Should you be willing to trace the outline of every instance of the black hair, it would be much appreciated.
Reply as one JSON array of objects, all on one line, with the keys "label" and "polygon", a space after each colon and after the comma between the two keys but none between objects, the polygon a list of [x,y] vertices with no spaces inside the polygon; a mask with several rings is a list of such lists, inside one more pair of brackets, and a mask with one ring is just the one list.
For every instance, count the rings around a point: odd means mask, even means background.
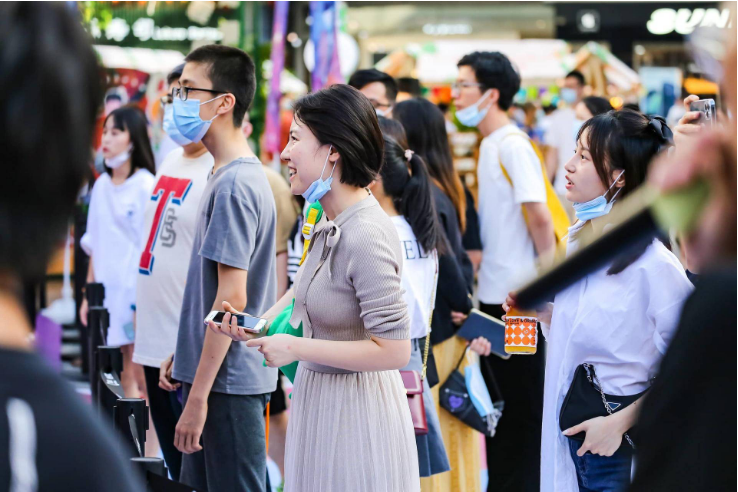
[{"label": "black hair", "polygon": [[378,117],[379,126],[383,136],[390,136],[400,144],[404,149],[408,149],[409,147],[405,130],[401,123],[396,120],[381,116]]},{"label": "black hair", "polygon": [[174,68],[167,76],[167,86],[169,86],[174,82],[180,79],[185,65],[186,64],[182,63]]},{"label": "black hair", "polygon": [[211,44],[195,49],[185,57],[185,63],[200,63],[208,65],[208,76],[212,83],[212,89],[235,95],[236,102],[233,111],[233,121],[234,127],[240,128],[245,114],[248,110],[254,98],[256,88],[255,67],[254,63],[250,56],[240,49],[228,46]]},{"label": "black hair", "polygon": [[567,74],[565,78],[575,78],[578,82],[580,86],[584,86],[586,85],[586,81],[584,75],[578,70],[573,70]]},{"label": "black hair", "polygon": [[381,168],[383,157],[383,138],[378,124],[376,112],[366,97],[353,87],[342,84],[337,84],[299,98],[294,105],[294,118],[308,127],[322,145],[330,144],[340,155],[341,183],[359,187],[366,187],[375,179]]},{"label": "black hair", "polygon": [[396,100],[398,89],[397,83],[393,77],[384,72],[371,68],[373,69],[365,69],[356,71],[350,78],[348,82],[350,86],[360,90],[368,85],[372,83],[379,82],[384,85],[386,92],[386,97],[392,105]]},{"label": "black hair", "polygon": [[597,96],[590,96],[583,98],[581,102],[586,106],[590,113],[594,116],[613,110],[613,108],[609,101],[605,98]]},{"label": "black hair", "polygon": [[498,107],[505,111],[509,109],[512,103],[515,94],[519,91],[521,82],[520,76],[513,66],[508,58],[504,54],[497,52],[474,52],[463,56],[456,66],[467,66],[471,67],[475,74],[477,81],[482,84],[481,91],[485,92],[490,89],[497,89],[499,92]]},{"label": "black hair", "polygon": [[[443,254],[443,232],[436,213],[429,174],[425,162],[416,152],[411,154],[392,137],[384,134],[384,162],[380,174],[385,194],[391,198],[398,212],[403,215],[411,227],[415,236],[425,252],[429,252],[436,249],[439,254]],[[410,154],[409,161],[406,154]]]},{"label": "black hair", "polygon": [[[583,124],[577,135],[577,142],[587,130],[587,143],[593,164],[604,187],[608,188],[612,185],[611,177],[612,171],[624,171],[622,177],[625,183],[618,194],[618,198],[626,197],[645,182],[649,165],[653,158],[672,143],[673,137],[670,129],[661,117],[649,117],[631,110],[615,110],[592,117]],[[608,274],[613,275],[621,272],[641,256],[650,243],[646,243],[624,253],[610,267]],[[607,194],[606,198],[609,202],[618,190],[614,187]]]},{"label": "black hair", "polygon": [[46,2],[10,2],[0,4],[0,90],[7,100],[0,107],[0,146],[4,151],[3,177],[0,181],[0,272],[23,283],[36,281],[44,276],[51,253],[64,239],[76,199],[85,180],[91,177],[91,141],[99,108],[103,98],[102,73],[88,35],[84,32],[77,14],[65,4]]},{"label": "black hair", "polygon": [[[148,134],[148,123],[145,115],[141,109],[132,105],[128,105],[119,108],[111,112],[105,119],[103,126],[105,126],[110,118],[112,118],[114,128],[124,131],[128,131],[130,138],[130,143],[132,144],[130,177],[139,169],[145,169],[154,174],[156,173],[153,153]],[[108,174],[112,175],[112,171],[106,164],[105,168]]]},{"label": "black hair", "polygon": [[625,110],[629,110],[637,112],[641,112],[640,110],[640,106],[636,103],[625,103],[621,109]]},{"label": "black hair", "polygon": [[454,167],[446,127],[446,122],[443,114],[438,107],[426,99],[415,98],[398,103],[393,110],[393,118],[399,121],[404,128],[407,135],[409,147],[421,156],[427,164],[431,176],[452,202],[456,210],[462,233],[466,226],[466,199],[462,183]]},{"label": "black hair", "polygon": [[409,94],[413,97],[419,97],[422,92],[422,88],[418,79],[410,77],[403,77],[398,79],[397,83],[399,92],[404,92]]}]

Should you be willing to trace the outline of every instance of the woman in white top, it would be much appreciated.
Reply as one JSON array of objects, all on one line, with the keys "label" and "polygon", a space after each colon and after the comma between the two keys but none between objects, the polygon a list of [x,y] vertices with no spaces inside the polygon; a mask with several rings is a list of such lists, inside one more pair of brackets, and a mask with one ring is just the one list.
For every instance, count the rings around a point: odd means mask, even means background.
[{"label": "woman in white top", "polygon": [[[604,393],[618,396],[635,395],[647,390],[676,328],[682,304],[692,288],[679,261],[660,241],[655,240],[633,251],[626,251],[609,266],[587,277],[556,295],[553,305],[539,315],[547,345],[541,456],[541,490],[561,492],[574,491],[617,491],[627,489],[630,479],[632,449],[624,435],[636,422],[640,399],[610,416],[593,418],[562,432],[559,423],[559,414],[577,367],[584,363],[593,364]],[[566,165],[566,198],[573,203],[578,220],[569,230],[567,256],[578,249],[582,236],[590,232],[599,233],[608,228],[608,216],[616,197],[626,196],[644,182],[649,162],[670,139],[672,133],[661,119],[647,117],[634,111],[624,110],[605,113],[588,120],[579,132],[575,154]],[[567,438],[581,432],[587,433],[584,441]],[[505,308],[514,303],[512,294]]]},{"label": "woman in white top", "polygon": [[[111,346],[120,346],[123,353],[122,387],[127,397],[139,397],[143,388],[143,371],[140,365],[136,371],[132,362],[134,335],[134,323],[135,289],[142,243],[145,205],[150,199],[154,182],[154,158],[148,136],[146,116],[139,108],[126,106],[111,112],[105,120],[102,138],[102,149],[106,171],[96,181],[91,194],[86,231],[81,241],[81,246],[90,256],[87,282],[103,283],[105,290],[104,306],[108,309],[110,321],[106,343]],[[88,303],[84,298],[80,310],[80,316],[83,324],[87,324]]]}]

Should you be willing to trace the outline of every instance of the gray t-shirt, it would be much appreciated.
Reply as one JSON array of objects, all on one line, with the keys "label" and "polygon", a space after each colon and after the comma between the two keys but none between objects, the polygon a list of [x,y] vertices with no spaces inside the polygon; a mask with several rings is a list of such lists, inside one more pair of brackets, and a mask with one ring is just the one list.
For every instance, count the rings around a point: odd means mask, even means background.
[{"label": "gray t-shirt", "polygon": [[[275,303],[277,290],[275,241],[276,213],[274,198],[260,161],[256,158],[240,158],[210,174],[201,199],[184,295],[172,378],[192,384],[200,361],[206,329],[204,319],[211,310],[218,291],[218,263],[248,271],[246,312],[255,316],[261,315]],[[263,356],[254,348],[248,348],[245,343],[233,341],[213,385],[212,391],[223,393],[245,395],[269,393],[276,389],[277,369],[263,366]]]}]

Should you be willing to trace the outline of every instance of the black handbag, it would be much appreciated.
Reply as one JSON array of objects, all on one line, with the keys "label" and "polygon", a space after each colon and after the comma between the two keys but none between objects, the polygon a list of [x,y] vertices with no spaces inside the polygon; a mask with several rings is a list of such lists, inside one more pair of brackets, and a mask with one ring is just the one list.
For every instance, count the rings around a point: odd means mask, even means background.
[{"label": "black handbag", "polygon": [[484,417],[480,415],[474,405],[467,389],[465,377],[458,369],[466,354],[465,350],[455,368],[439,389],[440,406],[470,427],[489,437],[493,437],[496,432],[496,428],[504,407],[502,396],[490,370],[490,380],[496,395],[491,395],[494,409],[492,413]]},{"label": "black handbag", "polygon": [[[583,363],[577,367],[570,387],[563,402],[559,417],[559,428],[563,431],[592,418],[611,415],[625,408],[640,398],[647,390],[636,395],[622,396],[604,394],[593,364]],[[579,441],[584,441],[587,433],[581,432],[575,435],[566,437]],[[631,447],[636,448],[627,431],[624,435],[626,441]],[[625,441],[620,446],[626,446]]]}]

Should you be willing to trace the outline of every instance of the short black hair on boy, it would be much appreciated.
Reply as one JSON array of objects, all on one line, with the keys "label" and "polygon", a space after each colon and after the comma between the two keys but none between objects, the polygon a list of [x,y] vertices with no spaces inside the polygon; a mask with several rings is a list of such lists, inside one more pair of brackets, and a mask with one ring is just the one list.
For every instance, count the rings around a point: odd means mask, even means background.
[{"label": "short black hair on boy", "polygon": [[0,87],[7,100],[0,108],[0,146],[4,152],[0,190],[0,277],[8,277],[20,282],[31,282],[43,278],[51,253],[63,243],[76,199],[85,180],[91,178],[91,138],[104,94],[101,77],[102,73],[88,35],[84,32],[77,14],[65,4],[46,2],[10,2],[0,4]]},{"label": "short black hair on boy", "polygon": [[489,89],[497,89],[499,92],[498,104],[499,108],[506,111],[510,108],[514,97],[520,88],[521,81],[520,76],[506,56],[499,52],[474,52],[464,56],[457,64],[458,67],[465,66],[471,67],[475,74],[477,81],[482,84],[481,89],[483,93]]},{"label": "short black hair on boy", "polygon": [[167,76],[167,85],[169,86],[170,85],[174,82],[180,79],[183,72],[184,67],[185,63],[182,63],[174,68]]},{"label": "short black hair on boy", "polygon": [[330,144],[340,155],[341,182],[355,187],[367,187],[377,176],[383,163],[384,141],[378,122],[376,112],[367,98],[356,89],[348,85],[337,84],[299,98],[294,105],[294,119],[307,126],[321,144],[326,145]]},{"label": "short black hair on boy", "polygon": [[253,100],[256,88],[255,67],[254,62],[248,54],[237,48],[221,45],[210,44],[196,49],[189,53],[185,59],[185,63],[200,63],[209,65],[208,76],[211,80],[213,89],[233,94],[237,100],[233,112],[233,121],[234,127],[241,127],[244,115],[248,110]]},{"label": "short black hair on boy", "polygon": [[394,78],[384,72],[371,68],[373,69],[365,69],[356,71],[350,78],[348,82],[350,86],[360,90],[371,83],[378,82],[382,83],[385,87],[387,99],[393,104],[396,100],[398,89],[397,83]]},{"label": "short black hair on boy", "polygon": [[580,86],[582,86],[586,85],[585,77],[584,76],[581,72],[577,70],[573,70],[567,74],[565,78],[575,78],[578,82]]}]

